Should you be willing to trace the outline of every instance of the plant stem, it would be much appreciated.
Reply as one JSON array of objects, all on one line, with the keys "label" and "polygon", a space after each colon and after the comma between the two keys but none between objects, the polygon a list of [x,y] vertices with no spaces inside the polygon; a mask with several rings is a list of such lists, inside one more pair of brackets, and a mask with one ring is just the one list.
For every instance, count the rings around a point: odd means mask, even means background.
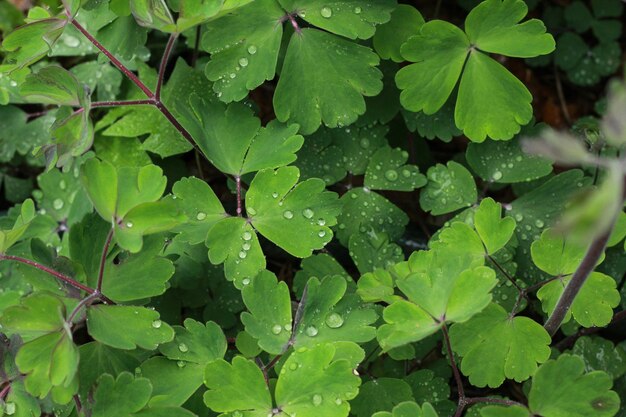
[{"label": "plant stem", "polygon": [[99,268],[96,291],[101,292],[104,272],[105,267],[106,259],[112,239],[114,231],[114,229],[112,226],[108,234],[102,251]]},{"label": "plant stem", "polygon": [[161,95],[161,91],[165,74],[166,67],[174,45],[178,36],[178,33],[172,33],[166,45],[159,68],[156,88],[155,93],[155,99],[160,102]]},{"label": "plant stem", "polygon": [[83,307],[87,306],[99,298],[100,294],[101,293],[95,292],[82,299],[74,308],[66,321],[70,326],[78,313]]},{"label": "plant stem", "polygon": [[11,387],[10,383],[8,383],[0,392],[0,400],[2,400],[3,401],[6,396],[7,396],[9,392]]},{"label": "plant stem", "polygon": [[459,407],[462,411],[464,407],[465,399],[465,394],[462,379],[459,371],[452,351],[451,344],[449,336],[447,327],[444,322],[441,329],[443,334],[443,338],[446,349],[453,372],[454,378],[456,382],[457,386],[459,401]]},{"label": "plant stem", "polygon": [[264,370],[266,370],[266,371],[274,367],[277,362],[281,359],[282,355],[278,354],[280,355],[275,356],[268,364],[264,366]]},{"label": "plant stem", "polygon": [[575,298],[602,255],[612,231],[612,222],[610,227],[594,240],[591,244],[581,263],[565,288],[554,310],[543,326],[552,337],[559,328],[565,316],[569,310]]},{"label": "plant stem", "polygon": [[10,255],[4,255],[0,254],[0,260],[10,260],[22,263],[33,267],[47,273],[64,282],[78,289],[82,290],[91,294],[97,291],[67,276],[52,269],[46,266],[31,260],[24,258],[16,256]]},{"label": "plant stem", "polygon": [[99,108],[106,107],[123,106],[146,105],[154,105],[154,101],[149,99],[143,100],[131,100],[109,101],[105,101],[95,102],[91,103],[91,108]]},{"label": "plant stem", "polygon": [[465,405],[471,405],[479,403],[490,403],[503,405],[508,406],[516,406],[527,407],[521,403],[516,401],[498,398],[486,397],[472,397],[470,398],[466,398]]},{"label": "plant stem", "polygon": [[193,53],[191,59],[191,64],[192,68],[196,68],[196,65],[199,53],[200,40],[202,31],[202,27],[203,26],[199,25],[196,28],[196,36],[194,44],[194,48]]},{"label": "plant stem", "polygon": [[301,29],[296,21],[294,16],[291,13],[287,15],[287,17],[295,31],[299,36],[301,33]]},{"label": "plant stem", "polygon": [[86,292],[90,294],[96,294],[99,299],[108,304],[115,304],[115,303],[99,291],[83,284],[69,277],[46,266],[31,260],[17,256],[0,254],[0,260],[9,260],[19,262],[33,267],[49,274],[62,281],[78,289]]},{"label": "plant stem", "polygon": [[[97,48],[125,75],[148,97],[148,100],[141,104],[150,104],[155,106],[168,120],[181,135],[196,149],[199,148],[191,135],[180,123],[161,100],[159,96],[151,91],[141,80],[109,51],[83,27],[83,26],[67,13],[72,25],[77,29]],[[170,50],[164,54],[164,62],[161,64],[164,68],[173,44],[172,37],[168,43]],[[159,84],[163,82],[163,74],[159,73],[159,80],[157,86],[157,93],[160,94],[160,89]]]},{"label": "plant stem", "polygon": [[487,256],[488,260],[507,278],[515,287],[520,293],[524,293],[524,290],[516,283],[514,279],[492,256],[488,255]]}]

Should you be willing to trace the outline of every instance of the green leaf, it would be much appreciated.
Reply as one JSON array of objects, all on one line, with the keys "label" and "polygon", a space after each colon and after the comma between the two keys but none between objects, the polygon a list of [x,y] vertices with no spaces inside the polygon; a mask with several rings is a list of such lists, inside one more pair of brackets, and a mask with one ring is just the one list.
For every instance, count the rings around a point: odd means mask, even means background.
[{"label": "green leaf", "polygon": [[383,377],[375,380],[364,383],[359,390],[359,394],[352,402],[352,413],[358,417],[372,417],[375,413],[383,411],[391,411],[396,406],[404,402],[413,400],[412,390],[408,383],[400,379],[388,378]]},{"label": "green leaf", "polygon": [[290,340],[292,327],[291,300],[288,287],[285,282],[278,282],[274,274],[263,270],[250,285],[246,285],[242,291],[243,300],[249,312],[242,312],[241,320],[245,327],[247,333],[258,340],[258,345],[266,352],[277,355],[283,353],[286,349]]},{"label": "green leaf", "polygon": [[529,406],[532,412],[547,417],[587,417],[591,416],[604,417],[614,416],[619,408],[619,396],[611,390],[612,380],[606,373],[599,371],[584,373],[584,361],[578,357],[562,353],[557,360],[551,360],[542,365],[535,374],[529,396]]},{"label": "green leaf", "polygon": [[87,100],[87,94],[84,87],[75,77],[72,73],[58,66],[48,66],[28,75],[20,87],[20,94],[30,102],[46,104],[51,104],[71,106],[82,106]]},{"label": "green leaf", "polygon": [[401,236],[409,219],[405,213],[384,197],[376,193],[364,188],[354,188],[343,195],[340,200],[344,205],[341,213],[338,217],[338,224],[337,237],[343,245],[348,245],[349,237],[360,231],[365,232],[372,230],[376,230],[377,232],[386,233],[389,237],[390,241],[394,241]]},{"label": "green leaf", "polygon": [[529,411],[525,408],[518,406],[505,407],[501,406],[487,406],[480,409],[480,416],[483,417],[529,417]]},{"label": "green leaf", "polygon": [[501,205],[497,203],[491,198],[485,198],[481,203],[474,215],[474,225],[477,232],[481,238],[489,255],[493,255],[507,244],[513,235],[515,230],[516,224],[514,219],[510,217],[501,218],[502,209]]},{"label": "green leaf", "polygon": [[213,90],[223,102],[239,101],[246,97],[249,91],[261,85],[264,81],[274,79],[283,29],[279,22],[284,13],[275,0],[256,0],[245,6],[234,11],[214,22],[207,23],[203,32],[202,48],[212,55],[204,70],[208,79],[214,82]]},{"label": "green leaf", "polygon": [[[477,142],[482,142],[488,137],[495,139],[508,140],[520,131],[520,126],[527,124],[532,119],[532,96],[521,81],[514,76],[493,59],[479,52],[471,52],[466,64],[459,88],[455,118],[457,126],[462,129],[465,135]],[[493,89],[494,84],[498,86],[498,91]]]},{"label": "green leaf", "polygon": [[[104,271],[102,289],[103,293],[116,302],[124,302],[161,295],[166,291],[168,280],[174,275],[175,269],[172,261],[164,257],[159,256],[163,248],[163,240],[161,236],[147,237],[143,249],[138,254],[128,254],[112,251],[107,258]],[[92,285],[96,286],[95,275]]]},{"label": "green leaf", "polygon": [[239,103],[232,103],[226,109],[222,103],[208,101],[194,95],[189,100],[188,107],[179,110],[184,116],[187,127],[202,151],[210,162],[223,172],[238,176],[268,168],[276,168],[287,165],[296,159],[295,153],[302,146],[303,138],[295,133],[299,130],[297,125],[283,125],[275,121],[271,122],[265,127],[261,127],[260,122],[246,105]]},{"label": "green leaf", "polygon": [[249,283],[267,265],[255,230],[244,218],[236,217],[229,217],[218,222],[211,228],[207,237],[206,244],[209,248],[209,259],[214,264],[224,263],[224,271],[227,279],[233,282],[238,289]]},{"label": "green leaf", "polygon": [[38,20],[20,27],[13,31],[4,38],[2,44],[2,49],[8,52],[5,58],[5,64],[0,65],[0,71],[13,71],[27,67],[41,59],[50,51],[52,46],[62,33],[64,28],[67,23],[67,19],[54,18],[50,16],[43,19]]},{"label": "green leaf", "polygon": [[419,168],[414,165],[406,164],[409,153],[399,148],[392,148],[387,146],[379,149],[371,158],[365,176],[364,185],[371,189],[405,191],[411,191],[417,188],[424,186],[427,182],[425,177],[419,173]]},{"label": "green leaf", "polygon": [[375,337],[375,328],[369,326],[377,320],[377,314],[370,306],[364,305],[356,294],[346,294],[347,284],[345,278],[339,275],[333,275],[320,279],[313,277],[309,279],[306,289],[306,295],[301,299],[302,315],[294,334],[296,347],[310,347],[326,342],[347,341],[361,343],[367,342]]},{"label": "green leaf", "polygon": [[174,330],[176,334],[173,341],[160,345],[159,351],[168,358],[172,360],[180,360],[204,365],[212,361],[223,357],[227,348],[227,344],[226,339],[220,327],[215,322],[208,322],[204,324],[189,318],[184,320],[184,327],[180,326],[173,326]]},{"label": "green leaf", "polygon": [[[614,279],[607,275],[597,272],[592,272],[582,286],[565,317],[563,322],[567,322],[572,316],[581,325],[585,327],[603,327],[610,323],[613,316],[613,309],[619,305],[620,301],[620,294],[616,287],[616,283]],[[552,313],[566,286],[569,282],[572,276],[557,279],[545,285],[537,292],[537,296],[542,303],[542,308],[548,315]]]},{"label": "green leaf", "polygon": [[128,372],[122,372],[116,379],[112,376],[108,374],[103,374],[98,380],[97,388],[94,395],[93,417],[111,417],[115,416],[126,417],[134,413],[139,411],[147,405],[152,389],[150,382],[147,378],[135,378]]},{"label": "green leaf", "polygon": [[90,342],[80,346],[79,351],[81,359],[79,365],[80,395],[85,397],[100,376],[107,373],[116,376],[125,371],[133,371],[140,365],[140,359],[134,355],[134,352],[114,349],[98,342]]},{"label": "green leaf", "polygon": [[393,300],[397,298],[394,294],[395,283],[393,277],[388,271],[381,269],[376,269],[372,272],[369,272],[362,275],[358,281],[358,287],[357,294],[366,302],[376,302],[383,301],[389,304],[393,302]]},{"label": "green leaf", "polygon": [[[273,100],[275,113],[278,119],[284,122],[288,120],[300,124],[302,134],[309,134],[315,132],[322,122],[329,127],[338,127],[350,125],[361,115],[365,113],[365,101],[363,96],[376,96],[382,89],[382,74],[376,67],[380,59],[371,49],[348,41],[325,32],[307,28],[292,36],[287,50],[283,67]],[[323,79],[318,78],[320,73],[326,74]]]},{"label": "green leaf", "polygon": [[20,305],[11,306],[3,311],[0,321],[3,331],[7,334],[19,334],[26,342],[37,338],[63,329],[66,310],[65,306],[62,300],[55,296],[43,292],[34,294],[22,299]]},{"label": "green leaf", "polygon": [[390,241],[388,237],[385,233],[378,233],[373,230],[371,230],[366,233],[357,233],[351,236],[349,242],[348,247],[350,251],[350,255],[360,273],[364,274],[378,268],[384,268],[404,260],[404,255],[401,247]]},{"label": "green leaf", "polygon": [[549,359],[551,338],[542,326],[530,318],[524,317],[510,317],[506,310],[498,305],[492,303],[484,310],[465,323],[455,324],[450,328],[450,338],[453,349],[463,358],[461,364],[461,371],[468,376],[472,385],[480,387],[499,387],[505,379],[513,379],[519,382],[526,380],[536,372],[538,363],[543,363]]},{"label": "green leaf", "polygon": [[470,12],[465,21],[465,30],[471,43],[482,51],[514,57],[528,58],[549,53],[555,49],[555,42],[551,35],[546,32],[546,28],[541,20],[533,19],[519,23],[527,14],[528,8],[525,2],[521,0],[485,0]]},{"label": "green leaf", "polygon": [[217,1],[207,2],[203,0],[182,0],[180,3],[180,14],[176,23],[177,31],[181,32],[198,25],[205,23],[214,18],[217,17],[223,6],[224,1]]},{"label": "green leaf", "polygon": [[138,347],[149,350],[154,350],[161,344],[171,341],[174,337],[174,331],[170,326],[159,319],[159,312],[142,307],[110,305],[91,305],[87,310],[87,321],[89,334],[96,340],[109,346],[120,349],[130,350]]},{"label": "green leaf", "polygon": [[482,143],[470,143],[467,149],[466,156],[469,165],[482,179],[497,183],[510,183],[525,182],[544,177],[552,172],[552,165],[550,161],[533,155],[526,154],[522,149],[520,143],[520,137],[516,136],[511,141],[486,141]]},{"label": "green leaf", "polygon": [[272,411],[272,399],[261,370],[255,363],[240,356],[233,357],[232,365],[221,359],[211,362],[206,366],[204,381],[209,390],[204,393],[204,403],[215,412],[222,413],[245,410],[247,416],[264,416]]},{"label": "green leaf", "polygon": [[420,406],[413,402],[404,402],[399,404],[393,408],[392,412],[388,412],[384,411],[373,414],[372,417],[438,417],[438,413],[437,413],[430,403],[424,403],[421,408]]},{"label": "green leaf", "polygon": [[325,191],[325,185],[323,181],[318,179],[310,179],[297,184],[300,175],[297,167],[284,167],[277,170],[264,170],[257,173],[251,183],[245,199],[247,212],[253,227],[265,237],[294,256],[304,258],[310,256],[313,250],[323,248],[332,238],[332,232],[329,226],[334,226],[337,222],[336,217],[339,213],[339,204],[335,193]]},{"label": "green leaf", "polygon": [[288,415],[296,414],[303,417],[316,417],[321,415],[331,417],[344,417],[348,415],[350,408],[348,401],[356,397],[361,380],[352,372],[356,365],[364,359],[364,352],[355,345],[349,344],[358,350],[358,357],[349,359],[342,357],[340,348],[330,344],[321,344],[309,349],[301,349],[290,355],[283,366],[285,374],[281,375],[276,383],[275,396],[276,405]]},{"label": "green leaf", "polygon": [[401,47],[410,37],[414,35],[414,31],[419,29],[425,22],[420,12],[415,8],[409,5],[399,4],[391,14],[390,21],[378,27],[373,39],[373,46],[381,58],[386,59],[390,59],[398,63],[405,62],[401,54]]},{"label": "green leaf", "polygon": [[156,29],[165,32],[176,32],[177,28],[171,13],[167,5],[164,0],[130,0],[130,9],[138,24],[144,27]]},{"label": "green leaf", "polygon": [[59,388],[59,397],[55,399],[55,392],[51,393],[57,403],[68,403],[71,399],[71,395],[77,391],[78,385],[75,377],[79,360],[78,348],[73,342],[69,329],[61,329],[33,340],[23,345],[16,356],[15,362],[21,373],[27,374],[24,382],[26,390],[32,395],[44,399],[50,391]]},{"label": "green leaf", "polygon": [[390,21],[391,13],[395,7],[395,0],[376,0],[366,3],[356,0],[332,0],[328,1],[322,0],[278,0],[285,10],[298,12],[299,17],[311,24],[333,33],[352,39],[368,39],[374,35],[376,25]]},{"label": "green leaf", "polygon": [[35,209],[33,201],[30,199],[26,199],[20,208],[20,214],[15,221],[11,229],[6,229],[0,230],[0,254],[2,254],[22,238],[32,220],[35,218]]},{"label": "green leaf", "polygon": [[[152,391],[149,408],[144,411],[148,413],[155,408],[159,409],[182,406],[203,384],[204,364],[189,363],[182,361],[174,361],[160,356],[156,356],[149,359],[140,366],[141,376],[147,378],[151,381]],[[185,410],[177,409],[183,412],[189,413],[190,417],[196,415]],[[162,413],[174,411],[168,409],[160,411]],[[173,414],[158,414],[158,416],[169,416]],[[171,381],[176,381],[175,385]],[[144,412],[139,414],[143,416]]]},{"label": "green leaf", "polygon": [[548,229],[542,233],[540,239],[533,242],[531,246],[531,253],[532,259],[536,266],[545,272],[553,276],[568,275],[574,273],[584,258],[587,249],[584,245],[566,238],[554,229]]},{"label": "green leaf", "polygon": [[431,212],[432,215],[438,215],[452,212],[462,208],[471,206],[477,199],[477,192],[474,180],[470,172],[463,166],[453,161],[449,161],[446,166],[438,164],[428,169],[427,174],[428,182],[420,194],[420,206],[425,210]]},{"label": "green leaf", "polygon": [[385,308],[383,316],[386,323],[378,329],[378,340],[385,351],[404,344],[420,340],[437,331],[446,321],[455,322],[464,322],[484,309],[491,301],[491,290],[497,283],[494,270],[483,266],[476,266],[472,256],[464,255],[459,252],[449,252],[444,249],[418,252],[411,260],[411,271],[407,276],[396,279],[396,285],[406,296],[408,300],[397,301]]},{"label": "green leaf", "polygon": [[450,23],[438,20],[433,20],[423,25],[417,34],[408,39],[402,46],[401,51],[402,56],[407,60],[414,63],[403,68],[396,74],[396,83],[402,91],[400,97],[402,105],[407,109],[414,112],[423,111],[427,115],[434,114],[444,105],[455,87],[463,69],[470,43],[465,34],[458,28]]},{"label": "green leaf", "polygon": [[173,230],[178,233],[177,239],[192,244],[204,242],[210,229],[212,228],[214,224],[225,217],[226,213],[220,201],[207,183],[195,177],[184,178],[175,183],[172,190],[179,208],[189,218],[188,222],[178,226]]},{"label": "green leaf", "polygon": [[611,341],[602,338],[598,336],[582,336],[576,342],[570,353],[580,356],[585,361],[585,369],[587,372],[596,371],[603,371],[610,375],[612,379],[616,379],[626,373],[626,351],[622,345],[615,346]]}]

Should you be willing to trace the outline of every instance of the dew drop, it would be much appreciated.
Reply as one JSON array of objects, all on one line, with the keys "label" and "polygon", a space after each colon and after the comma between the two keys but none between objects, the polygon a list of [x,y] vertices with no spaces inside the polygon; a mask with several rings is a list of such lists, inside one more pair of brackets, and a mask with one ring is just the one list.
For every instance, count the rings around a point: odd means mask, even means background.
[{"label": "dew drop", "polygon": [[250,207],[248,208],[246,208],[247,213],[252,216],[256,215],[256,210],[254,208]]},{"label": "dew drop", "polygon": [[277,198],[278,197],[278,193],[277,192],[273,192],[272,195],[273,198]]},{"label": "dew drop", "polygon": [[162,325],[162,321],[157,319],[152,322],[152,327],[156,329],[160,328]]},{"label": "dew drop", "polygon": [[344,320],[342,316],[336,313],[333,313],[326,317],[326,325],[331,328],[338,328],[342,326],[344,322]]},{"label": "dew drop", "polygon": [[500,171],[495,171],[492,176],[492,179],[496,181],[500,180],[503,176],[502,172]]},{"label": "dew drop", "polygon": [[355,7],[353,11],[354,11],[355,14],[360,14],[362,12],[362,8],[357,6],[358,7]]},{"label": "dew drop", "polygon": [[4,411],[6,415],[13,415],[16,411],[16,404],[12,402],[7,402],[6,404],[5,402],[5,407]]},{"label": "dew drop", "polygon": [[365,138],[362,138],[360,141],[360,145],[363,149],[367,149],[370,145],[370,143],[369,139]]},{"label": "dew drop", "polygon": [[59,183],[59,187],[61,190],[65,190],[67,187],[66,181],[65,180],[61,180]]},{"label": "dew drop", "polygon": [[277,324],[272,327],[272,333],[276,335],[280,334],[282,330],[282,326],[279,324]]},{"label": "dew drop", "polygon": [[180,368],[184,368],[186,366],[186,362],[181,360],[177,362],[177,366]]},{"label": "dew drop", "polygon": [[321,230],[318,232],[318,236],[321,238],[323,238],[326,234],[327,233],[323,230]]},{"label": "dew drop", "polygon": [[257,47],[254,45],[250,45],[247,49],[249,54],[252,55],[254,55],[257,51]]},{"label": "dew drop", "polygon": [[179,351],[183,353],[189,352],[188,351],[188,346],[184,343],[180,343],[178,346]]},{"label": "dew drop", "polygon": [[247,252],[245,251],[240,251],[238,255],[240,257],[238,258],[245,259],[247,256]]},{"label": "dew drop", "polygon": [[205,220],[207,216],[206,213],[202,212],[198,212],[196,216],[196,219],[200,221]]},{"label": "dew drop", "polygon": [[250,250],[251,246],[249,242],[248,244],[247,242],[243,244],[242,247],[243,250],[246,251]]},{"label": "dew drop", "polygon": [[411,173],[408,169],[403,169],[402,172],[403,177],[407,178],[410,177]]},{"label": "dew drop", "polygon": [[242,67],[246,67],[248,64],[248,59],[244,57],[245,58],[240,58],[239,61],[239,65]]},{"label": "dew drop", "polygon": [[385,178],[390,181],[394,181],[397,180],[398,176],[398,173],[394,170],[387,170],[385,173]]},{"label": "dew drop", "polygon": [[305,332],[307,336],[311,337],[315,337],[318,333],[318,329],[314,326],[308,326]]},{"label": "dew drop", "polygon": [[318,218],[317,224],[320,226],[324,226],[326,223],[325,219],[321,218],[319,220]]},{"label": "dew drop", "polygon": [[310,219],[314,216],[314,211],[309,208],[307,208],[303,210],[302,214],[305,218]]},{"label": "dew drop", "polygon": [[326,6],[322,8],[320,12],[323,18],[330,18],[332,15],[332,9],[329,7]]},{"label": "dew drop", "polygon": [[133,227],[133,223],[131,222],[127,222],[126,225],[127,228],[131,228]]},{"label": "dew drop", "polygon": [[289,369],[293,371],[297,370],[299,366],[298,363],[294,362],[289,365]]},{"label": "dew drop", "polygon": [[314,406],[318,406],[322,404],[323,399],[321,395],[317,394],[315,394],[312,398],[312,402]]},{"label": "dew drop", "polygon": [[64,204],[63,200],[62,200],[58,198],[53,201],[53,208],[57,210],[59,210],[63,208]]},{"label": "dew drop", "polygon": [[242,280],[242,284],[245,286],[249,285],[250,283],[250,279],[248,278],[246,278]]},{"label": "dew drop", "polygon": [[246,241],[250,241],[252,238],[252,233],[248,231],[245,231],[242,235],[243,240]]},{"label": "dew drop", "polygon": [[291,210],[286,210],[285,212],[284,210],[283,216],[285,219],[289,219],[288,220],[293,218],[293,212],[289,211]]},{"label": "dew drop", "polygon": [[73,48],[78,47],[80,44],[80,40],[77,38],[73,36],[65,36],[63,40],[66,46]]},{"label": "dew drop", "polygon": [[539,228],[543,228],[545,224],[544,223],[542,220],[538,219],[535,222],[535,226]]}]

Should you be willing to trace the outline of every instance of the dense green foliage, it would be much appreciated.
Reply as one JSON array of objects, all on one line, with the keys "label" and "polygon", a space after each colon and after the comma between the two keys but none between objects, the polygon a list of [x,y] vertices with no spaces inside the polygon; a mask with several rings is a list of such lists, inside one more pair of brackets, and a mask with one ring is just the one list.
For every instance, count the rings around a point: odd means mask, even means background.
[{"label": "dense green foliage", "polygon": [[374,0],[40,0],[0,2],[0,186],[0,415],[96,417],[461,417],[608,417],[626,415],[625,275],[626,84],[606,77],[617,75],[622,59],[624,3],[620,0],[565,1],[499,0],[418,1]]}]

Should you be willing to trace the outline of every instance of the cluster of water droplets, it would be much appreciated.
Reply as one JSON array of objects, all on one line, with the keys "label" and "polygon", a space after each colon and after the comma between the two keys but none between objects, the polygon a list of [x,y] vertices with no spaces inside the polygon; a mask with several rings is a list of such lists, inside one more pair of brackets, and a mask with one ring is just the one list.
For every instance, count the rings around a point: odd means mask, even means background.
[{"label": "cluster of water droplets", "polygon": [[[323,6],[320,10],[320,15],[325,18],[328,19],[332,18],[335,11],[339,11],[338,10],[333,10],[333,8],[329,6]],[[361,6],[356,6],[352,8],[352,12],[357,15],[361,14],[363,10]],[[301,13],[300,16],[304,17]]]},{"label": "cluster of water droplets", "polygon": [[[249,252],[252,246],[253,232],[249,230],[245,230],[241,236],[241,244],[240,249],[237,255],[236,263],[240,262],[247,258]],[[249,278],[246,278],[241,282],[245,285],[247,285],[251,282]]]},{"label": "cluster of water droplets", "polygon": [[[245,50],[247,54],[238,58],[237,63],[232,70],[220,75],[216,81],[220,82],[222,84],[222,88],[227,87],[231,82],[237,78],[238,72],[245,68],[249,65],[251,57],[257,53],[258,47],[253,44],[249,44]],[[215,54],[223,50],[230,48],[232,46],[227,44],[224,47],[214,51]],[[216,93],[218,98],[222,96],[222,92],[220,91]],[[236,43],[233,47],[238,45]]]}]

